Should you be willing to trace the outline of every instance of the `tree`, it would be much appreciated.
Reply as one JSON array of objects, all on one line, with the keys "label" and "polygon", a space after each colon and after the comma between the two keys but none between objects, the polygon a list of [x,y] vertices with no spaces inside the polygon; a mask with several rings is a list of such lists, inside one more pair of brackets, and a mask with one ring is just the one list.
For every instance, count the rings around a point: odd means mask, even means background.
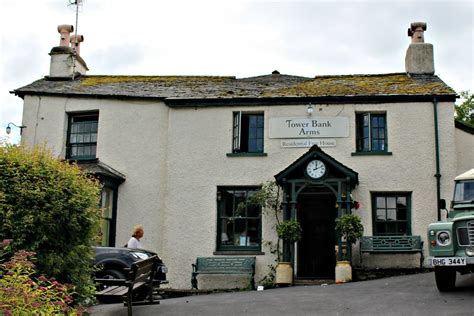
[{"label": "tree", "polygon": [[22,146],[8,146],[0,147],[0,240],[11,239],[11,251],[26,250],[36,252],[36,263],[39,273],[48,277],[52,277],[63,283],[71,283],[76,286],[77,300],[81,301],[93,295],[94,287],[91,279],[92,271],[93,246],[97,234],[100,217],[99,202],[100,185],[94,180],[85,175],[77,166],[53,157],[51,152],[43,148],[26,149]]},{"label": "tree", "polygon": [[462,101],[460,104],[456,104],[455,107],[455,114],[456,120],[460,121],[474,127],[474,94],[470,94],[469,91],[462,91],[460,94]]}]

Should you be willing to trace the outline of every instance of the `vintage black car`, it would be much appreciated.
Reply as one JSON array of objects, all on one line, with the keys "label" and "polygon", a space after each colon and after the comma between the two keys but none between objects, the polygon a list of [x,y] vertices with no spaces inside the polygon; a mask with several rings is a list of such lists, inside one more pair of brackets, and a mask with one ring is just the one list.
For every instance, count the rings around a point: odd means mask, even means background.
[{"label": "vintage black car", "polygon": [[[157,255],[155,252],[143,249],[124,248],[116,247],[94,247],[95,253],[94,265],[99,268],[95,273],[97,278],[126,279],[126,271],[131,268],[132,263]],[[166,277],[167,267],[158,256],[160,264],[155,272],[154,283],[155,286],[159,286],[160,284],[167,283]]]}]

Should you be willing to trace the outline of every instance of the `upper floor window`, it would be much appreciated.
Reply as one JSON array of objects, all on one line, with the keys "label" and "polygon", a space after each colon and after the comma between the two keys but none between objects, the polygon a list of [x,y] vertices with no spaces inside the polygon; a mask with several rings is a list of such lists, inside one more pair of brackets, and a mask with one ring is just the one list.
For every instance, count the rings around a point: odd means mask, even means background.
[{"label": "upper floor window", "polygon": [[356,115],[356,138],[357,152],[387,152],[386,117],[386,113],[360,113]]},{"label": "upper floor window", "polygon": [[246,206],[238,208],[240,203],[245,202],[248,197],[255,193],[258,187],[219,187],[217,192],[218,208],[218,221],[217,250],[252,250],[259,251],[261,248],[261,208],[257,205],[250,205],[242,204]]},{"label": "upper floor window", "polygon": [[88,159],[95,159],[96,157],[97,138],[98,122],[98,113],[91,114],[85,114],[71,115],[69,118],[68,137],[67,142],[66,158],[75,160]]},{"label": "upper floor window", "polygon": [[408,193],[374,193],[372,194],[374,230],[373,235],[411,235],[411,221],[410,217],[411,201],[411,195]]},{"label": "upper floor window", "polygon": [[233,112],[233,138],[232,153],[263,153],[264,145],[264,113],[251,113]]}]

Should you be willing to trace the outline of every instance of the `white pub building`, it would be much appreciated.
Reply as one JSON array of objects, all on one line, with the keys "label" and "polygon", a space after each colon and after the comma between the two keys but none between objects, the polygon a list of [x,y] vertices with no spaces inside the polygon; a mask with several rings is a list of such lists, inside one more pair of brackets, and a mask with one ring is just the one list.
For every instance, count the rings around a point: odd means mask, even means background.
[{"label": "white pub building", "polygon": [[[247,78],[202,76],[88,76],[86,64],[79,54],[78,43],[71,47],[69,37],[72,27],[63,25],[58,28],[61,35],[60,46],[52,48],[50,74],[12,92],[24,100],[22,142],[28,146],[45,144],[61,157],[73,161],[98,177],[103,184],[102,200],[103,214],[103,246],[122,246],[128,239],[133,225],[141,223],[145,227],[144,246],[159,253],[169,268],[168,278],[172,288],[190,289],[192,266],[197,257],[251,256],[256,258],[256,284],[269,272],[269,265],[275,264],[275,257],[266,241],[276,241],[275,218],[256,206],[237,212],[237,205],[267,181],[275,181],[283,190],[283,217],[297,219],[302,227],[302,240],[293,245],[287,245],[287,258],[293,265],[295,280],[335,279],[335,248],[340,242],[335,231],[335,218],[346,211],[360,215],[364,228],[364,238],[353,246],[352,267],[365,269],[420,268],[427,253],[426,232],[428,224],[446,215],[438,206],[439,198],[451,199],[453,179],[457,174],[474,167],[474,140],[472,128],[454,121],[453,109],[457,93],[434,74],[433,45],[424,42],[425,23],[413,23],[408,31],[412,41],[405,56],[406,69],[400,73],[303,77],[278,73]],[[351,198],[361,205],[348,211]],[[209,280],[208,287],[217,287]]]}]

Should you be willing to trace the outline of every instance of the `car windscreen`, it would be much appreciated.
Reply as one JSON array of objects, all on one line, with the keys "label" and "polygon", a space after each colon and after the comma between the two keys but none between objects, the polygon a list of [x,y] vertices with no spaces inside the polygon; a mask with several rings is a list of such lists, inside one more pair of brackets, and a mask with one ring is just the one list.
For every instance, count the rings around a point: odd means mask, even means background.
[{"label": "car windscreen", "polygon": [[457,182],[455,187],[454,202],[457,203],[467,203],[474,202],[474,180],[467,180],[465,181],[461,181]]}]

